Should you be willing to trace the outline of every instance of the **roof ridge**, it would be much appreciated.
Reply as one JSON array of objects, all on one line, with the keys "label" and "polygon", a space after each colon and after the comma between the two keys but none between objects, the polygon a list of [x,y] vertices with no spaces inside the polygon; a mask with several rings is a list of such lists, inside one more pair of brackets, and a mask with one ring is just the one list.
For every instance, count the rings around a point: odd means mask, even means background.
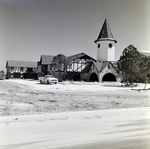
[{"label": "roof ridge", "polygon": [[107,40],[111,40],[115,42],[117,42],[114,38],[109,25],[107,19],[105,19],[105,20],[102,27],[97,39],[93,42],[97,43],[98,41]]}]

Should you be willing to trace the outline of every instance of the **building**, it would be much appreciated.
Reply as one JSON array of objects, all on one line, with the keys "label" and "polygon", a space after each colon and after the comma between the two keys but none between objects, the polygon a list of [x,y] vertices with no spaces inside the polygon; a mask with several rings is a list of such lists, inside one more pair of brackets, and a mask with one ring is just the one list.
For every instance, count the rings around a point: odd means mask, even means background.
[{"label": "building", "polygon": [[119,79],[119,72],[117,68],[117,64],[114,60],[115,52],[115,45],[117,42],[114,38],[109,26],[109,25],[106,19],[99,34],[97,40],[96,38],[95,42],[97,45],[97,61],[92,63],[91,66],[92,67],[85,68],[85,69],[81,74],[80,76],[81,80],[90,81],[96,81],[100,82],[105,81],[118,81]]},{"label": "building", "polygon": [[94,41],[97,45],[97,61],[114,61],[115,51],[115,43],[117,43],[117,41],[115,40],[111,31],[108,23],[106,19],[105,19],[104,23],[97,39]]},{"label": "building", "polygon": [[74,55],[66,57],[70,60],[70,66],[67,71],[67,77],[65,77],[69,80],[74,80],[78,81],[81,80],[81,76],[80,76],[83,71],[84,70],[90,66],[95,62],[96,62],[96,60],[88,55],[84,53],[81,53]]},{"label": "building", "polygon": [[[114,61],[115,51],[115,45],[117,42],[114,38],[110,28],[107,20],[105,20],[99,34],[97,39],[93,42],[95,42],[97,46],[97,60],[84,53],[80,53],[75,55],[69,56],[66,57],[70,60],[70,64],[67,70],[66,79],[69,80],[73,80],[96,81],[100,82],[105,81],[118,81],[119,77],[119,71],[118,71],[116,62]],[[55,56],[49,55],[42,55],[39,62],[38,63],[38,76],[46,75],[48,74],[52,74],[56,76],[57,78],[57,73],[58,73],[55,69],[52,64],[53,58]]]},{"label": "building", "polygon": [[37,62],[24,61],[20,61],[8,60],[6,64],[6,77],[7,79],[12,78],[17,78],[32,79],[37,79]]},{"label": "building", "polygon": [[[75,55],[69,56],[66,57],[70,60],[70,64],[67,70],[66,79],[69,80],[80,80],[80,74],[84,68],[86,68],[92,61],[92,63],[97,61],[93,58],[89,56],[84,53],[80,53]],[[57,70],[53,65],[52,63],[53,61],[54,56],[50,55],[41,55],[40,61],[38,63],[38,76],[42,76],[46,75],[51,74],[55,75],[57,78],[59,72]]]},{"label": "building", "polygon": [[52,65],[53,57],[55,56],[49,55],[41,55],[40,60],[38,63],[38,67],[37,65],[38,69],[38,76],[42,76],[47,75],[52,73],[53,69]]},{"label": "building", "polygon": [[[117,42],[114,38],[107,20],[105,20],[103,24],[99,34],[97,38],[94,42],[96,43],[97,49],[97,60],[96,60],[90,56],[84,53],[74,54],[76,55],[67,56],[70,62],[70,64],[66,72],[65,78],[68,80],[73,80],[96,81],[100,82],[107,81],[118,81],[119,79],[119,72],[117,68],[117,65],[114,59],[115,53],[115,45]],[[52,74],[57,77],[61,75],[58,74],[63,73],[63,71],[59,71],[55,68],[53,64],[53,60],[54,56],[52,55],[41,55],[40,60],[39,62],[35,62],[15,61],[7,61],[6,67],[7,71],[6,78],[36,78],[40,76],[49,75],[47,74]]]},{"label": "building", "polygon": [[92,81],[92,82],[96,81],[100,82],[107,81],[111,81],[115,82],[119,80],[119,72],[116,65],[116,62],[102,61],[97,61],[93,63],[88,67],[83,70],[80,75],[80,80],[88,81]]}]

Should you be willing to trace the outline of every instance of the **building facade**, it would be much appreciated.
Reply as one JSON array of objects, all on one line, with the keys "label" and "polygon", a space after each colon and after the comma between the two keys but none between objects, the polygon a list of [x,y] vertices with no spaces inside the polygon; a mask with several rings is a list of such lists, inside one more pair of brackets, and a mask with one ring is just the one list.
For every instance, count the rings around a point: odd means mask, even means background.
[{"label": "building facade", "polygon": [[99,34],[97,40],[96,38],[95,42],[97,46],[97,61],[92,63],[90,67],[89,68],[82,71],[80,76],[81,78],[81,80],[90,81],[96,81],[100,82],[107,81],[120,81],[119,72],[117,67],[117,63],[115,61],[115,57],[114,59],[115,53],[115,45],[117,42],[114,38],[109,26],[108,22],[106,19],[103,24],[102,28]]},{"label": "building facade", "polygon": [[6,77],[7,79],[12,78],[33,79],[37,79],[37,62],[22,61],[18,61],[8,60],[6,64]]},{"label": "building facade", "polygon": [[49,55],[41,55],[40,60],[38,63],[38,67],[37,65],[38,69],[37,67],[38,73],[38,77],[46,75],[51,74],[53,73],[53,69],[52,65],[53,57],[55,56]]},{"label": "building facade", "polygon": [[[119,79],[119,71],[118,71],[116,62],[114,61],[115,51],[115,45],[117,42],[114,38],[110,28],[107,20],[105,20],[98,36],[98,37],[95,41],[95,42],[97,46],[97,60],[84,53],[80,53],[75,55],[69,56],[66,57],[70,60],[70,64],[67,70],[65,79],[70,80],[74,80],[79,81],[77,80],[92,81],[96,81],[100,82],[107,81],[118,81]],[[52,74],[56,76],[57,77],[60,72],[56,71],[52,64],[52,63],[54,56],[48,55],[42,55],[39,62],[38,63],[38,72],[39,76],[45,75],[48,74]]]}]

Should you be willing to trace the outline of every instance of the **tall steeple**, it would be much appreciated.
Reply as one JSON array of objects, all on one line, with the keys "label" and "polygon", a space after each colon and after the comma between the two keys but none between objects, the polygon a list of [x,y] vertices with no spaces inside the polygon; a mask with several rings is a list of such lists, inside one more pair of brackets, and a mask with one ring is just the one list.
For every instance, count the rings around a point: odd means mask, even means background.
[{"label": "tall steeple", "polygon": [[97,60],[100,61],[114,61],[115,50],[115,46],[114,46],[117,41],[115,40],[111,31],[108,23],[106,19],[105,20],[103,24],[102,28],[97,39],[96,38],[95,42],[97,45]]},{"label": "tall steeple", "polygon": [[98,41],[105,41],[107,40],[114,41],[116,44],[117,42],[114,38],[109,26],[107,19],[106,18],[103,24],[102,28],[97,39],[95,41],[96,44]]}]

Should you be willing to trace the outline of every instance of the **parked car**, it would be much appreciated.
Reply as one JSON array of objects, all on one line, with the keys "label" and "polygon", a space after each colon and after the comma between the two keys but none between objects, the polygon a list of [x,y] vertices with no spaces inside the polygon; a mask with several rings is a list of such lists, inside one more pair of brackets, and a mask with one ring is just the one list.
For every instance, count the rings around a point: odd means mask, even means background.
[{"label": "parked car", "polygon": [[39,77],[39,80],[41,84],[45,83],[43,84],[49,84],[53,83],[57,84],[58,83],[58,79],[51,75],[46,75],[43,77]]}]

